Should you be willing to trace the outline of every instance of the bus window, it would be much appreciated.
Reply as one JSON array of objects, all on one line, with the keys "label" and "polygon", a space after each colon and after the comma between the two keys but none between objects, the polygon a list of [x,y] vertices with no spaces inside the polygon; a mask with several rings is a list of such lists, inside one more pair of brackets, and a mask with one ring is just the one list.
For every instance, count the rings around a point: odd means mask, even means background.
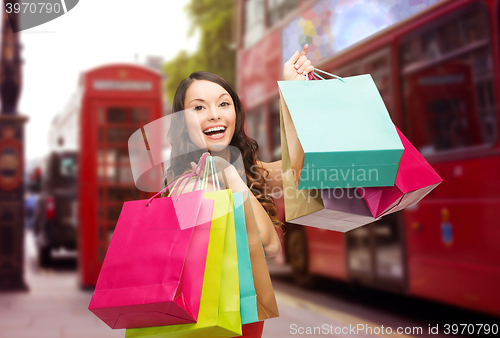
[{"label": "bus window", "polygon": [[248,48],[263,37],[265,28],[265,21],[264,0],[246,0],[245,3],[244,31],[244,47]]},{"label": "bus window", "polygon": [[401,45],[403,92],[406,133],[415,146],[424,154],[494,143],[498,135],[493,80],[493,63],[489,36],[487,27],[489,23],[486,9],[480,6],[473,6],[449,19],[406,38]]},{"label": "bus window", "polygon": [[363,73],[360,62],[353,62],[346,66],[340,68],[333,71],[334,74],[343,77],[354,76],[363,74]]},{"label": "bus window", "polygon": [[370,56],[362,60],[362,73],[369,73],[372,77],[388,110],[392,119],[394,119],[393,85],[391,67],[392,64],[391,59],[391,51],[390,47],[385,47],[378,51],[370,54]]},{"label": "bus window", "polygon": [[76,179],[77,171],[76,156],[64,156],[66,157],[62,157],[60,164],[60,172],[63,177],[71,179]]},{"label": "bus window", "polygon": [[374,52],[356,62],[350,63],[346,66],[333,71],[334,74],[345,77],[359,75],[367,73],[371,75],[382,97],[391,117],[394,121],[394,112],[393,91],[391,67],[392,63],[391,58],[391,47],[385,47]]},{"label": "bus window", "polygon": [[357,228],[351,231],[346,234],[347,254],[347,265],[350,277],[350,279],[366,279],[371,281],[373,278],[373,271],[372,256],[371,252],[372,248],[370,232],[371,224]]},{"label": "bus window", "polygon": [[269,20],[268,27],[272,27],[277,24],[280,20],[284,19],[289,13],[298,8],[300,4],[300,0],[268,0],[268,16]]}]

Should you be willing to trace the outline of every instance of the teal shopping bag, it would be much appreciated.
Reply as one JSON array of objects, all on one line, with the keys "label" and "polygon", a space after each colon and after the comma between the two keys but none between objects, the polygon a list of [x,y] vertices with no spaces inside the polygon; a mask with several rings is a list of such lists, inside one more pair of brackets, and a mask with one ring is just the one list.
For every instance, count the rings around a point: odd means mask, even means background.
[{"label": "teal shopping bag", "polygon": [[297,189],[316,189],[358,187],[393,186],[404,149],[395,127],[373,80],[369,74],[357,76],[317,81],[278,81],[280,91],[288,109],[304,152],[304,163]]},{"label": "teal shopping bag", "polygon": [[257,309],[257,298],[254,283],[246,228],[243,192],[237,192],[233,194],[234,216],[236,239],[237,248],[238,268],[239,277],[240,297],[241,323],[244,324],[253,323],[259,321]]}]

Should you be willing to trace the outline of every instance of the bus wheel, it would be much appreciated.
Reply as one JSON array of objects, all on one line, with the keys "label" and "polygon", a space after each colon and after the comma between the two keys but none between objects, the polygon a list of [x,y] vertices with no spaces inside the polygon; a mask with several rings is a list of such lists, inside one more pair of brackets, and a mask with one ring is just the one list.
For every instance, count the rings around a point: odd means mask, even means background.
[{"label": "bus wheel", "polygon": [[293,278],[296,284],[301,287],[308,288],[312,288],[316,286],[317,282],[317,277],[309,273],[308,268],[308,250],[306,236],[304,229],[297,225],[289,226],[287,233],[288,238],[286,244],[288,261],[292,268]]}]

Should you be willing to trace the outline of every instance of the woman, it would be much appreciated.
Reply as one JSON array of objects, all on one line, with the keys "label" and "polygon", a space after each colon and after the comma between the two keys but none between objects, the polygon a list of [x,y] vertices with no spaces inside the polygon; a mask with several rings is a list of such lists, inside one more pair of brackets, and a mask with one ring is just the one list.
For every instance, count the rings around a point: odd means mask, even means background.
[{"label": "woman", "polygon": [[[173,117],[169,135],[172,144],[171,161],[165,180],[166,185],[174,181],[181,175],[193,169],[202,153],[198,149],[208,148],[212,155],[219,175],[233,192],[250,191],[251,201],[266,256],[271,257],[281,253],[281,245],[276,229],[281,227],[281,223],[276,216],[276,208],[273,200],[266,192],[283,189],[281,178],[281,161],[267,163],[257,160],[258,143],[246,135],[244,129],[245,114],[239,98],[227,81],[218,75],[206,72],[195,72],[181,82],[174,97],[173,112],[184,112]],[[285,80],[305,80],[305,76],[314,69],[306,56],[308,45],[306,44],[301,52],[297,52],[285,63],[283,72]],[[299,173],[303,160],[300,156],[300,143],[291,141],[288,143],[293,170]],[[243,161],[245,182],[240,172],[231,164],[240,153]],[[283,108],[283,117],[287,131],[295,132],[288,110]],[[243,336],[249,328],[260,330],[259,338],[262,333],[263,321],[253,324],[243,325]],[[189,192],[195,183],[191,181],[184,190]],[[234,154],[230,148],[239,150],[239,154]],[[280,96],[280,105],[285,108],[284,102]],[[190,140],[186,142],[174,142],[181,139]]]}]

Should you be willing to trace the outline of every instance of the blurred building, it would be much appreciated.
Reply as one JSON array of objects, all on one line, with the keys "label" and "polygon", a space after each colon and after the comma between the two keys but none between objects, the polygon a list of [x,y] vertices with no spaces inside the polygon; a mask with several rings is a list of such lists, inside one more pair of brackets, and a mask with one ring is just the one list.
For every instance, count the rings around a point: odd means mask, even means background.
[{"label": "blurred building", "polygon": [[4,11],[0,19],[1,27],[0,72],[0,97],[1,101],[0,122],[0,290],[21,290],[25,289],[23,266],[24,209],[24,124],[28,118],[18,114],[17,106],[22,83],[19,34],[13,33],[17,28],[19,23],[17,13],[8,14]]},{"label": "blurred building", "polygon": [[146,59],[144,66],[145,64],[145,66],[154,70],[159,73],[163,74],[163,66],[164,60],[162,56],[147,56]]}]

